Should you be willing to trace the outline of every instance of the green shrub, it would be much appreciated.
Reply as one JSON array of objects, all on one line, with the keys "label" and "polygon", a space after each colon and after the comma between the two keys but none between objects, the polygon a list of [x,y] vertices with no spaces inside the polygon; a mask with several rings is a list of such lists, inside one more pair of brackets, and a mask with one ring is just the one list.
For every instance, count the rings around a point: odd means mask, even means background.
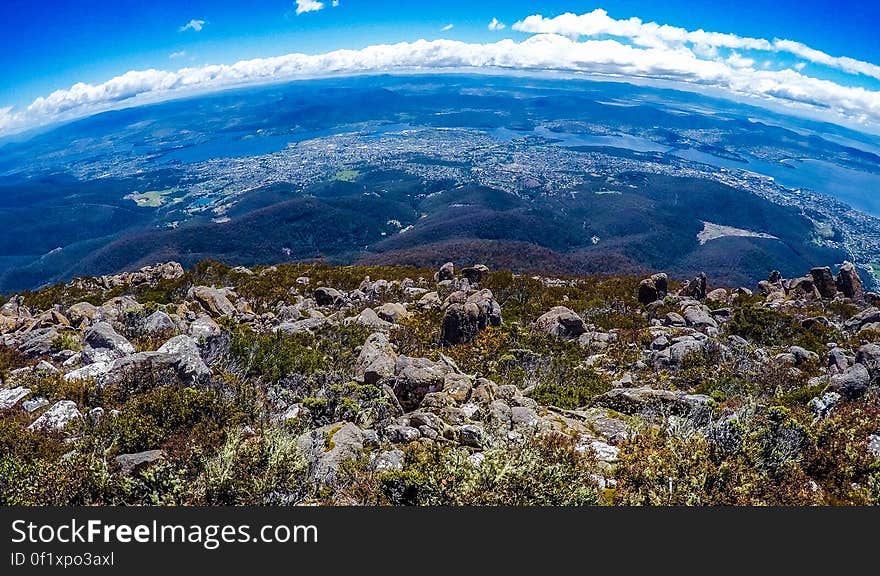
[{"label": "green shrub", "polygon": [[120,452],[135,452],[158,448],[174,440],[204,444],[216,443],[223,431],[236,418],[233,410],[225,404],[216,392],[169,386],[163,386],[136,396],[124,405],[117,416],[108,420],[109,433],[117,445]]},{"label": "green shrub", "polygon": [[362,460],[342,468],[340,485],[330,500],[337,503],[428,505],[590,505],[599,503],[599,491],[595,477],[597,466],[591,454],[576,450],[574,440],[556,434],[533,437],[522,443],[514,443],[484,451],[482,463],[470,462],[467,450],[440,446],[415,444],[407,447],[403,470],[376,472]]}]

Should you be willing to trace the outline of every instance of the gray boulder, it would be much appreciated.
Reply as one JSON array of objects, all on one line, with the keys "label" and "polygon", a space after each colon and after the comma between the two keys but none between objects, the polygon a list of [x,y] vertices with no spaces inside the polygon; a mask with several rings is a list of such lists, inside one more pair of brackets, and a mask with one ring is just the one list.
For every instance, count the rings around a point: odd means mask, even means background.
[{"label": "gray boulder", "polygon": [[32,392],[29,388],[19,386],[11,389],[0,389],[0,410],[6,410],[12,408]]},{"label": "gray boulder", "polygon": [[711,406],[713,402],[710,397],[698,394],[687,394],[681,391],[659,390],[648,387],[622,388],[613,389],[595,398],[592,405],[617,411],[624,414],[657,417],[675,416],[688,418],[698,424],[704,424],[708,422],[711,416]]},{"label": "gray boulder", "polygon": [[228,297],[228,291],[205,286],[197,286],[192,289],[192,296],[211,316],[216,317],[224,316],[233,317],[236,315],[236,309]]},{"label": "gray boulder", "polygon": [[502,322],[500,305],[494,300],[491,290],[483,289],[471,295],[462,303],[452,303],[445,310],[441,331],[440,340],[442,344],[449,345],[459,344],[471,341],[482,330],[489,326],[499,326]]},{"label": "gray boulder", "polygon": [[82,418],[82,416],[75,402],[68,400],[61,400],[54,404],[30,425],[28,426],[28,430],[36,431],[55,432],[63,431],[69,424]]},{"label": "gray boulder", "polygon": [[455,276],[454,265],[452,262],[448,262],[443,264],[435,274],[435,281],[439,282],[449,280],[453,280]]},{"label": "gray boulder", "polygon": [[166,454],[161,450],[150,450],[142,452],[118,455],[114,460],[124,475],[131,475],[139,472],[164,459]]},{"label": "gray boulder", "polygon": [[393,323],[398,323],[409,316],[406,306],[400,303],[385,303],[376,309],[377,315],[383,320]]},{"label": "gray boulder", "polygon": [[400,355],[396,360],[394,382],[392,388],[397,399],[405,410],[413,410],[419,406],[426,394],[441,391],[444,385],[445,377],[450,370],[445,364],[434,362],[425,358],[414,358]]},{"label": "gray boulder", "polygon": [[135,348],[126,338],[116,332],[112,326],[107,322],[97,322],[85,331],[83,338],[85,345],[95,350],[107,350],[111,358],[120,358],[135,353]]},{"label": "gray boulder", "polygon": [[864,394],[871,382],[871,376],[864,365],[857,363],[845,371],[845,372],[831,376],[828,391],[836,392],[848,399],[854,399]]},{"label": "gray boulder", "polygon": [[865,366],[872,379],[880,378],[880,345],[871,343],[863,345],[859,348],[856,355],[855,362]]},{"label": "gray boulder", "polygon": [[349,422],[336,422],[305,433],[296,439],[299,448],[309,464],[309,477],[315,481],[324,484],[331,484],[335,481],[338,470],[343,461],[359,456],[364,446],[364,435],[362,430],[354,424]]},{"label": "gray boulder", "polygon": [[370,335],[362,347],[355,366],[355,378],[367,384],[375,384],[384,378],[388,378],[394,375],[397,359],[397,355],[387,337],[384,333],[379,332]]},{"label": "gray boulder", "polygon": [[685,283],[680,292],[680,295],[692,298],[696,300],[701,300],[705,299],[707,292],[707,277],[705,273],[701,272],[691,280]]},{"label": "gray boulder", "polygon": [[813,281],[815,287],[823,298],[833,298],[837,293],[838,289],[833,275],[830,268],[826,266],[827,267],[816,267],[810,270],[810,275]]},{"label": "gray boulder", "polygon": [[315,302],[320,306],[337,306],[342,305],[345,301],[345,295],[338,290],[328,287],[318,287],[314,293]]},{"label": "gray boulder", "polygon": [[841,266],[836,281],[837,287],[845,296],[854,300],[860,301],[864,300],[865,295],[861,281],[857,270],[853,264],[849,262],[844,262]]},{"label": "gray boulder", "polygon": [[169,315],[163,311],[157,310],[150,315],[144,320],[143,331],[149,336],[159,336],[171,334],[177,331],[177,326]]},{"label": "gray boulder", "polygon": [[464,268],[461,270],[461,274],[468,280],[470,284],[476,284],[483,280],[488,275],[489,271],[488,267],[482,264],[477,264],[473,266]]},{"label": "gray boulder", "polygon": [[588,330],[582,318],[574,312],[568,308],[563,306],[557,306],[552,309],[537,319],[533,326],[533,330],[537,332],[568,339],[576,338]]}]

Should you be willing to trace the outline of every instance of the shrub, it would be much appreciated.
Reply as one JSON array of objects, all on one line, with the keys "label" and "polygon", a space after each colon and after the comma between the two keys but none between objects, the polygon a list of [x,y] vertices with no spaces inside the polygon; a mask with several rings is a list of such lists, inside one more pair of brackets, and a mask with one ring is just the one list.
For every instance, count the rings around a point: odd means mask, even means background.
[{"label": "shrub", "polygon": [[376,472],[364,461],[343,467],[340,486],[330,500],[334,502],[424,505],[587,505],[599,503],[599,490],[595,478],[596,464],[591,454],[578,451],[570,438],[558,435],[543,435],[531,438],[522,443],[513,443],[482,452],[482,462],[469,459],[467,450],[433,445],[411,445],[407,447],[403,470]]},{"label": "shrub", "polygon": [[261,435],[246,438],[239,435],[231,435],[216,455],[207,460],[203,472],[196,482],[193,498],[198,505],[259,505],[296,504],[302,502],[311,490],[311,484],[307,480],[307,463],[298,450],[295,437],[279,429],[268,429]]},{"label": "shrub", "polygon": [[830,329],[819,323],[815,323],[809,328],[803,327],[799,321],[791,315],[775,310],[753,305],[746,305],[737,309],[727,326],[730,333],[752,340],[761,345],[772,346],[787,345],[797,345],[821,353],[826,349],[824,344],[832,338]]},{"label": "shrub", "polygon": [[221,399],[216,392],[189,388],[182,389],[171,386],[163,386],[136,396],[124,405],[117,416],[108,420],[109,433],[117,444],[120,452],[136,452],[161,447],[176,438],[180,441],[207,444],[216,443],[225,428],[233,421],[235,414]]}]

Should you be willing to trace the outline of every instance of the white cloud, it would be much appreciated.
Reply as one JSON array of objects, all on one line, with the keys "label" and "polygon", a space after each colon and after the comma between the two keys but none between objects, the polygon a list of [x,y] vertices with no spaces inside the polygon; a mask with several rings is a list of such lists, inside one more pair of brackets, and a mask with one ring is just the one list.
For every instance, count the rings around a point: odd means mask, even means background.
[{"label": "white cloud", "polygon": [[310,12],[319,11],[324,8],[324,3],[320,1],[316,0],[296,0],[296,14],[298,15]]},{"label": "white cloud", "polygon": [[751,68],[755,65],[755,60],[751,58],[744,57],[740,54],[734,50],[725,60],[728,64],[735,68]]},{"label": "white cloud", "polygon": [[770,40],[702,30],[689,31],[683,28],[643,21],[636,17],[625,19],[613,19],[604,9],[596,9],[591,12],[582,14],[567,13],[548,19],[539,14],[532,15],[511,25],[513,30],[530,33],[550,33],[563,35],[574,39],[582,37],[604,37],[609,36],[628,39],[634,44],[642,47],[669,48],[690,45],[696,48],[724,48],[736,50],[753,50],[791,54],[812,63],[823,65],[853,74],[860,74],[880,80],[880,66],[848,57],[835,57],[798,42],[782,39]]},{"label": "white cloud", "polygon": [[443,31],[448,31],[453,29],[454,27],[455,26],[451,23],[450,23],[448,24],[447,24],[440,29]]},{"label": "white cloud", "polygon": [[332,0],[331,5],[334,8],[339,6],[339,0]]},{"label": "white cloud", "polygon": [[611,38],[578,40],[575,35],[537,34],[520,41],[507,39],[485,44],[440,40],[369,46],[359,50],[342,50],[313,55],[295,53],[281,56],[240,61],[230,65],[211,65],[183,68],[174,72],[154,69],[128,72],[100,84],[79,83],[36,99],[24,109],[0,108],[0,134],[7,134],[56,121],[89,115],[100,111],[225,87],[320,76],[417,70],[466,70],[495,69],[534,71],[552,71],[579,74],[670,81],[681,87],[696,86],[710,88],[734,98],[754,98],[767,103],[786,104],[794,113],[807,111],[831,121],[866,125],[876,130],[880,125],[880,92],[809,76],[795,69],[780,69],[779,65],[756,68],[752,59],[733,52],[725,58],[701,56],[687,45],[661,42],[656,45],[644,46]]},{"label": "white cloud", "polygon": [[506,25],[493,17],[488,25],[488,29],[492,31],[499,31],[505,29]]},{"label": "white cloud", "polygon": [[202,30],[206,22],[207,21],[201,20],[193,19],[179,29],[180,33],[191,29],[196,32],[198,32]]},{"label": "white cloud", "polygon": [[188,53],[184,50],[179,50],[181,51],[176,51],[169,54],[169,59],[173,60],[185,57]]}]

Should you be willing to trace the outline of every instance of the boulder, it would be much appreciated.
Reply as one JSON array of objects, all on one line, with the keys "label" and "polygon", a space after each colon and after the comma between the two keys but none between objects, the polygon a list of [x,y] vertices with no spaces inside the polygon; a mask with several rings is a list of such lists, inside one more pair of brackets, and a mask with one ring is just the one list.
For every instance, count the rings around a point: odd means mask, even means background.
[{"label": "boulder", "polygon": [[702,306],[688,306],[683,312],[683,316],[687,324],[687,325],[699,328],[711,327],[716,329],[718,326],[717,321],[713,318],[708,309]]},{"label": "boulder", "polygon": [[546,313],[537,319],[533,326],[533,330],[537,332],[568,339],[577,338],[588,330],[582,318],[574,312],[568,308],[563,306],[556,306]]},{"label": "boulder", "polygon": [[440,338],[441,343],[445,345],[453,345],[472,341],[478,332],[489,326],[499,326],[502,322],[500,305],[494,300],[492,292],[487,289],[483,289],[467,297],[463,303],[453,303],[446,308],[442,324]]},{"label": "boulder", "polygon": [[166,454],[161,450],[150,450],[142,452],[118,455],[115,459],[115,463],[119,466],[121,472],[125,475],[131,475],[139,472],[164,459]]},{"label": "boulder", "polygon": [[426,394],[442,390],[444,385],[446,373],[450,370],[445,364],[434,362],[425,358],[415,358],[404,356],[400,356],[396,359],[394,380],[392,388],[394,393],[404,410],[413,410],[419,406]]},{"label": "boulder", "polygon": [[859,348],[856,355],[855,362],[862,365],[866,368],[872,379],[880,378],[880,345],[872,343],[863,345]]},{"label": "boulder", "polygon": [[844,262],[841,266],[836,281],[837,288],[847,297],[854,300],[860,301],[864,300],[865,295],[859,275],[857,270],[853,264],[849,262]]},{"label": "boulder", "polygon": [[312,318],[308,318],[294,322],[286,322],[279,325],[277,329],[280,332],[287,334],[297,334],[314,331],[322,327],[328,323],[327,317],[314,317]]},{"label": "boulder", "polygon": [[659,299],[658,291],[653,280],[649,278],[646,278],[641,281],[638,287],[637,298],[640,303],[645,304],[649,304]]},{"label": "boulder", "polygon": [[188,385],[203,385],[211,379],[211,371],[202,359],[198,345],[189,336],[181,335],[171,339],[155,352],[140,352],[114,361],[107,372],[100,379],[100,383],[105,386],[114,383],[120,383],[130,379],[141,381],[148,380],[150,384],[160,385],[166,383],[178,382]]},{"label": "boulder", "polygon": [[355,365],[355,378],[367,384],[377,384],[380,380],[394,376],[397,359],[397,355],[387,337],[384,333],[378,332],[370,335],[362,347]]},{"label": "boulder", "polygon": [[150,315],[144,320],[143,329],[144,333],[153,337],[171,334],[177,330],[176,324],[168,314],[161,310],[157,310]]},{"label": "boulder", "polygon": [[863,326],[880,322],[880,309],[872,306],[861,311],[845,321],[844,325],[846,329],[853,331],[857,331],[861,330]]},{"label": "boulder", "polygon": [[314,298],[318,306],[341,306],[345,301],[345,295],[340,291],[330,287],[318,287],[314,293]]},{"label": "boulder", "polygon": [[482,264],[477,264],[473,266],[464,268],[461,270],[461,274],[468,280],[470,284],[476,284],[480,282],[489,274],[489,268]]},{"label": "boulder", "polygon": [[854,399],[859,397],[864,394],[871,382],[871,376],[866,367],[862,364],[856,363],[843,372],[830,377],[830,383],[827,391],[836,392],[848,399]]},{"label": "boulder", "polygon": [[31,389],[20,386],[15,388],[5,389],[0,389],[0,410],[6,410],[15,407],[17,404],[31,393]]},{"label": "boulder", "polygon": [[833,275],[830,268],[826,266],[827,267],[815,267],[810,270],[810,275],[813,281],[815,287],[823,298],[833,298],[837,293],[837,286]]},{"label": "boulder", "polygon": [[344,461],[358,457],[363,449],[365,439],[363,431],[353,423],[347,422],[336,422],[305,433],[297,438],[297,443],[300,450],[307,460],[309,467],[308,474],[311,479],[323,484],[332,484],[335,480],[339,468]]},{"label": "boulder", "polygon": [[236,308],[229,299],[228,291],[205,286],[196,286],[191,291],[192,296],[212,317],[219,317],[223,316],[234,317],[236,314]]},{"label": "boulder", "polygon": [[34,358],[42,356],[46,356],[52,353],[60,336],[60,332],[52,327],[47,327],[30,331],[19,339],[15,347],[21,353],[26,356]]},{"label": "boulder", "polygon": [[710,291],[706,294],[706,299],[711,301],[720,302],[726,302],[728,298],[728,293],[726,289],[722,288],[718,288]]},{"label": "boulder", "polygon": [[449,280],[453,280],[455,276],[455,271],[453,262],[448,262],[443,264],[435,274],[435,281],[440,282]]},{"label": "boulder", "polygon": [[120,358],[135,352],[134,346],[124,337],[116,332],[112,326],[107,322],[97,322],[85,331],[83,338],[85,345],[96,350],[107,350],[112,358]]},{"label": "boulder", "polygon": [[680,295],[699,300],[705,299],[707,292],[707,277],[705,273],[701,272],[691,280],[685,283],[680,292]]},{"label": "boulder", "polygon": [[82,418],[82,416],[75,402],[68,400],[60,400],[54,404],[30,425],[28,426],[28,430],[36,431],[55,432],[63,431],[69,424]]},{"label": "boulder", "polygon": [[199,348],[202,358],[206,364],[211,365],[224,357],[228,351],[230,339],[229,335],[221,329],[219,325],[206,315],[202,315],[191,323],[188,332],[189,335]]},{"label": "boulder", "polygon": [[376,312],[381,319],[392,323],[398,323],[410,316],[405,305],[400,303],[389,303],[382,304],[382,305],[376,309]]},{"label": "boulder", "polygon": [[636,388],[617,388],[604,393],[594,399],[593,405],[617,411],[624,414],[657,417],[675,416],[688,418],[699,424],[704,424],[708,422],[711,416],[712,398],[699,394],[689,394],[679,391],[659,390],[648,387],[638,387]]},{"label": "boulder", "polygon": [[65,381],[73,382],[96,379],[110,371],[111,363],[106,361],[97,361],[66,373],[63,377]]},{"label": "boulder", "polygon": [[178,372],[185,383],[202,383],[211,378],[211,371],[203,360],[200,348],[194,339],[185,335],[180,335],[170,339],[157,349],[158,354],[168,354],[176,358]]},{"label": "boulder", "polygon": [[380,318],[372,308],[366,308],[356,316],[344,319],[346,324],[356,324],[374,330],[387,330],[392,328],[393,324]]}]

